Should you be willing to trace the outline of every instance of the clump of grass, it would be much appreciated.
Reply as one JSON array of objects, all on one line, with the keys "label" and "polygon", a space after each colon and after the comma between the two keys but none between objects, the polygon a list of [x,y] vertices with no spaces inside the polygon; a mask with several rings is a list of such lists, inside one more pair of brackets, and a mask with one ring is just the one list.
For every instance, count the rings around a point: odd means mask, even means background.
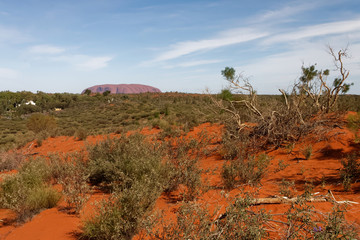
[{"label": "clump of grass", "polygon": [[280,194],[281,194],[286,197],[290,198],[294,197],[294,191],[296,191],[295,186],[294,188],[295,184],[294,181],[288,181],[284,179],[282,179],[282,180],[279,184],[279,190]]},{"label": "clump of grass", "polygon": [[313,150],[311,145],[307,145],[302,151],[302,153],[307,161],[308,160],[311,158]]},{"label": "clump of grass", "polygon": [[8,176],[0,185],[0,207],[12,209],[17,215],[17,219],[21,222],[25,221],[42,210],[42,209],[54,207],[60,198],[60,194],[50,186],[47,182],[50,178],[49,169],[44,159],[35,159],[25,163],[22,166],[19,170],[18,174]]}]

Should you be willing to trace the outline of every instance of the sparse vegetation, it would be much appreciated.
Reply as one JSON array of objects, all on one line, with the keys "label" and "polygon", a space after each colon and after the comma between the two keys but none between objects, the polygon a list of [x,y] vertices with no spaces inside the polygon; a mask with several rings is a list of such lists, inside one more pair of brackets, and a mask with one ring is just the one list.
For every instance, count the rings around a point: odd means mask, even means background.
[{"label": "sparse vegetation", "polygon": [[37,159],[24,163],[21,167],[18,174],[8,176],[0,184],[0,207],[12,209],[17,215],[17,220],[20,222],[27,220],[43,209],[54,207],[60,198],[60,194],[49,185],[48,182],[50,178],[50,174],[49,167],[43,159]]}]

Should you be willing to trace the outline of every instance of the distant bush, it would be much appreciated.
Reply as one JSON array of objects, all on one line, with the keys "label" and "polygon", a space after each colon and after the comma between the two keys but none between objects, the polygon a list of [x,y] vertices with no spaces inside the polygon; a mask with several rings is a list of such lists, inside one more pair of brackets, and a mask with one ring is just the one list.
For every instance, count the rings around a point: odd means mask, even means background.
[{"label": "distant bush", "polygon": [[53,132],[57,127],[56,121],[55,121],[54,117],[51,116],[38,113],[34,113],[36,114],[31,115],[27,121],[27,125],[28,129],[36,133],[41,133],[39,132],[45,131],[49,133]]},{"label": "distant bush", "polygon": [[86,129],[84,128],[79,128],[75,131],[74,135],[75,139],[80,140],[78,141],[86,140],[86,139],[88,135],[88,133]]},{"label": "distant bush", "polygon": [[0,184],[0,207],[12,209],[17,215],[18,221],[25,221],[43,209],[54,207],[60,198],[59,193],[46,183],[50,179],[49,169],[45,161],[41,159],[32,160],[23,164],[19,170],[18,174],[8,176]]}]

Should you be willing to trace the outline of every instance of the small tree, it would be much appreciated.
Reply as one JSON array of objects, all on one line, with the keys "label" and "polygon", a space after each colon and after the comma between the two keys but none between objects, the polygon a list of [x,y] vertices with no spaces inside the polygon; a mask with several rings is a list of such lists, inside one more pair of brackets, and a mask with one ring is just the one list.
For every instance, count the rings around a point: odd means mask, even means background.
[{"label": "small tree", "polygon": [[294,90],[297,95],[302,95],[311,99],[310,104],[315,106],[316,110],[321,112],[328,113],[333,109],[335,105],[338,98],[339,94],[343,94],[349,91],[350,87],[354,83],[347,83],[346,81],[349,75],[349,71],[344,66],[343,62],[343,58],[348,57],[347,49],[342,49],[335,53],[333,49],[329,46],[329,51],[332,56],[334,60],[334,64],[336,68],[339,72],[340,76],[335,78],[332,82],[332,85],[329,85],[327,79],[330,74],[330,69],[322,70],[316,70],[315,65],[312,65],[308,67],[302,67],[302,75],[299,79],[299,82],[295,84]]},{"label": "small tree", "polygon": [[86,89],[84,92],[84,94],[89,95],[93,92],[89,89]]}]

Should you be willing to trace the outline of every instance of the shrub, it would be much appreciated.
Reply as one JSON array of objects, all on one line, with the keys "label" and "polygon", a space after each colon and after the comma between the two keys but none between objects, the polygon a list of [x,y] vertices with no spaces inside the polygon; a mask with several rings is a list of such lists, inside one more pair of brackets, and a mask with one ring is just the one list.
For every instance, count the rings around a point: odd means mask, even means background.
[{"label": "shrub", "polygon": [[90,182],[97,185],[104,185],[111,188],[115,185],[119,188],[130,188],[134,182],[140,180],[146,176],[151,176],[155,181],[159,181],[160,175],[164,171],[161,163],[162,155],[160,147],[156,144],[152,144],[146,141],[142,135],[138,134],[134,134],[127,137],[123,135],[118,138],[111,139],[109,138],[92,146],[88,146],[88,158],[89,158],[87,166]]},{"label": "shrub", "polygon": [[348,192],[351,188],[351,183],[359,179],[360,175],[360,164],[358,161],[360,154],[358,151],[357,153],[353,153],[348,155],[347,158],[342,160],[341,162],[343,166],[343,167],[340,171],[340,175],[343,182],[344,189]]},{"label": "shrub", "polygon": [[24,162],[25,158],[24,154],[22,152],[14,151],[10,151],[6,152],[0,152],[0,171],[7,171],[15,169]]},{"label": "shrub", "polygon": [[8,176],[4,181],[0,183],[0,205],[4,208],[12,209],[17,215],[18,221],[25,221],[43,209],[54,207],[60,198],[59,193],[46,184],[46,180],[49,180],[49,174],[48,167],[44,160],[40,159],[36,159],[25,163],[19,170],[18,174]]},{"label": "shrub", "polygon": [[253,198],[246,194],[244,198],[240,197],[235,200],[234,204],[229,205],[226,210],[226,213],[221,216],[221,218],[216,219],[217,216],[208,213],[206,209],[198,203],[190,202],[182,204],[177,212],[177,219],[176,223],[161,222],[160,230],[156,230],[155,232],[149,232],[149,235],[155,239],[162,239],[166,240],[175,239],[217,239],[221,240],[232,239],[260,239],[263,237],[268,236],[264,226],[269,217],[263,210],[256,213],[248,210]]},{"label": "shrub", "polygon": [[181,183],[187,188],[185,193],[183,194],[184,200],[192,200],[199,195],[202,189],[201,176],[201,169],[198,168],[198,154],[200,154],[200,147],[197,140],[193,139],[189,140],[181,139],[177,139],[176,141],[167,145],[167,157],[165,166],[166,172],[166,183],[165,192],[170,192],[176,190]]},{"label": "shrub", "polygon": [[27,121],[27,128],[35,133],[40,133],[41,131],[45,131],[49,133],[53,132],[56,128],[57,126],[55,119],[51,116],[38,113],[34,113],[36,114],[32,114]]},{"label": "shrub", "polygon": [[237,184],[241,183],[246,184],[259,184],[262,178],[264,177],[266,169],[271,159],[265,154],[260,154],[257,158],[253,156],[249,156],[247,160],[242,156],[239,157],[233,160],[230,160],[230,164],[224,164],[221,174],[224,184],[226,188],[233,188]]},{"label": "shrub", "polygon": [[86,129],[82,128],[79,128],[75,131],[74,136],[75,138],[80,141],[85,140],[86,140],[86,139],[88,135],[88,133]]},{"label": "shrub", "polygon": [[101,201],[96,210],[98,214],[93,216],[85,221],[83,231],[83,236],[88,239],[131,239],[142,227],[146,217],[151,211],[156,200],[160,195],[162,187],[158,182],[154,182],[150,177],[146,176],[141,180],[137,181],[129,188],[113,193],[108,201]]},{"label": "shrub", "polygon": [[78,214],[85,204],[89,198],[88,194],[90,190],[88,183],[87,185],[88,176],[83,153],[75,153],[77,154],[65,155],[61,157],[57,155],[50,157],[50,161],[51,173],[53,179],[62,185],[62,193],[69,208],[73,208],[75,213]]}]

